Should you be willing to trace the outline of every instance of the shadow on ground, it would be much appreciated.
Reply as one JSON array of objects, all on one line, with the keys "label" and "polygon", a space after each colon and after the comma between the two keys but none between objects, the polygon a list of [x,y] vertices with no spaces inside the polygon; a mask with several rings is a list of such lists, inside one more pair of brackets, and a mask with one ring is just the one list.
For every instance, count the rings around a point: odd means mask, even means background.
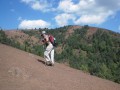
[{"label": "shadow on ground", "polygon": [[45,64],[45,62],[43,60],[37,59],[37,61],[43,64]]}]

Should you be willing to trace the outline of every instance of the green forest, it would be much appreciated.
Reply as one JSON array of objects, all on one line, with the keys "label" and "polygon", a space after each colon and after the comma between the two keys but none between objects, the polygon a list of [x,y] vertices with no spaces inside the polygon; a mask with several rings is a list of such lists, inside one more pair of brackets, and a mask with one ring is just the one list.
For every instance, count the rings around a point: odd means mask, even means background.
[{"label": "green forest", "polygon": [[[58,44],[59,45],[55,48],[60,47],[62,47],[62,52],[60,53],[56,53],[58,52],[56,49],[55,54],[55,61],[61,63],[66,63],[71,67],[77,69],[82,70],[87,73],[89,73],[92,75],[96,76],[113,81],[119,83],[120,83],[120,34],[111,31],[98,28],[96,32],[92,35],[91,36],[87,36],[87,33],[90,27],[87,25],[86,25],[81,28],[73,30],[75,31],[67,38],[65,38],[66,36],[67,29],[73,26],[66,26],[58,28],[52,29],[38,29],[37,31],[31,30],[22,30],[24,33],[29,35],[30,36],[35,36],[35,37],[40,39],[42,37],[39,35],[42,30],[46,30],[47,33],[51,34],[55,37]],[[0,30],[0,43],[6,44],[12,46],[40,56],[43,56],[43,52],[44,50],[42,45],[40,45],[36,44],[31,46],[29,42],[30,41],[26,41],[25,40],[24,45],[20,45],[20,43],[8,38],[3,30]]]}]

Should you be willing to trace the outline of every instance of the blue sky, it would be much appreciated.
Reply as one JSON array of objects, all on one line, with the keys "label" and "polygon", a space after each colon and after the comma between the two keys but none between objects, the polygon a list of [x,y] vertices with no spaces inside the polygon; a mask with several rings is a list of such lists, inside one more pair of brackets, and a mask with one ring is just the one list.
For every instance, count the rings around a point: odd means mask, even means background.
[{"label": "blue sky", "polygon": [[87,25],[97,27],[105,28],[120,33],[120,0],[0,0],[0,28],[5,29],[13,29],[20,28],[24,29],[29,28],[27,29],[34,28],[52,28],[61,27],[67,25]]}]

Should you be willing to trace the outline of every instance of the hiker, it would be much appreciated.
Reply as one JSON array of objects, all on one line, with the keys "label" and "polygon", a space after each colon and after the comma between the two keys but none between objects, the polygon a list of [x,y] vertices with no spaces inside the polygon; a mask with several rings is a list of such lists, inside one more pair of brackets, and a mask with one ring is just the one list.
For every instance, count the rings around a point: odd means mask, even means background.
[{"label": "hiker", "polygon": [[45,60],[46,60],[45,64],[48,65],[52,65],[53,67],[54,63],[54,47],[52,43],[51,42],[49,37],[51,36],[49,35],[47,35],[45,31],[42,31],[41,37],[42,36],[43,37],[42,41],[45,47],[44,56]]}]

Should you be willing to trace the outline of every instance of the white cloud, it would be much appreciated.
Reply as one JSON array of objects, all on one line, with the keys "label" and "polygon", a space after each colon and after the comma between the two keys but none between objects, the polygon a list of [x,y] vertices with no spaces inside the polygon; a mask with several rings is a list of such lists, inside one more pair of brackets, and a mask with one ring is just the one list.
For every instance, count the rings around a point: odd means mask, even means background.
[{"label": "white cloud", "polygon": [[55,8],[52,8],[52,4],[50,2],[49,4],[47,0],[21,0],[21,2],[25,3],[31,7],[32,9],[37,10],[44,12],[48,11],[52,10],[51,11]]},{"label": "white cloud", "polygon": [[106,21],[109,15],[112,15],[113,12],[109,11],[108,13],[101,13],[97,15],[97,14],[92,15],[90,14],[86,15],[88,14],[81,15],[79,19],[78,19],[73,23],[78,24],[100,24]]},{"label": "white cloud", "polygon": [[77,12],[79,8],[77,4],[76,6],[72,1],[73,0],[63,0],[59,2],[58,10],[65,11],[63,12],[70,13]]},{"label": "white cloud", "polygon": [[109,18],[113,18],[111,17],[114,16],[118,9],[119,11],[120,9],[120,0],[112,0],[108,1],[102,0],[81,0],[77,3],[74,3],[73,0],[63,0],[59,2],[58,9],[59,11],[60,9],[61,13],[71,14],[75,16],[77,19],[72,23],[79,24],[100,24],[104,22]]},{"label": "white cloud", "polygon": [[73,20],[74,22],[75,18],[73,15],[69,14],[62,13],[64,14],[57,15],[55,18],[56,21],[59,26],[62,26],[67,25],[69,20]]},{"label": "white cloud", "polygon": [[36,10],[39,10],[40,8],[40,10],[46,7],[44,6],[46,5],[40,5],[40,3],[39,2],[35,2],[31,7]]},{"label": "white cloud", "polygon": [[24,29],[28,28],[26,29],[39,28],[48,28],[50,25],[51,24],[47,22],[42,20],[22,20],[18,27]]},{"label": "white cloud", "polygon": [[[21,2],[25,3],[29,6],[34,10],[38,10],[42,12],[55,11],[56,17],[55,15],[54,19],[57,23],[59,26],[63,26],[69,24],[68,20],[69,21],[70,20],[73,22],[71,23],[78,24],[100,24],[106,21],[110,18],[111,18],[115,17],[115,13],[119,10],[120,10],[120,0],[108,0],[110,1],[104,0],[58,0],[60,2],[58,2],[55,0],[21,0]],[[78,2],[76,3],[75,1],[76,1]]]},{"label": "white cloud", "polygon": [[74,22],[77,24],[80,24],[78,23],[83,24],[101,24],[99,23],[104,22],[104,19],[103,21],[102,16],[90,15],[84,15],[82,16]]},{"label": "white cloud", "polygon": [[78,13],[82,14],[84,10],[86,10],[84,11],[88,10],[94,6],[95,4],[94,0],[80,0],[79,3],[76,4],[72,1],[74,0],[64,0],[60,1],[58,6],[58,10],[60,10],[66,13],[71,13],[80,14]]}]

